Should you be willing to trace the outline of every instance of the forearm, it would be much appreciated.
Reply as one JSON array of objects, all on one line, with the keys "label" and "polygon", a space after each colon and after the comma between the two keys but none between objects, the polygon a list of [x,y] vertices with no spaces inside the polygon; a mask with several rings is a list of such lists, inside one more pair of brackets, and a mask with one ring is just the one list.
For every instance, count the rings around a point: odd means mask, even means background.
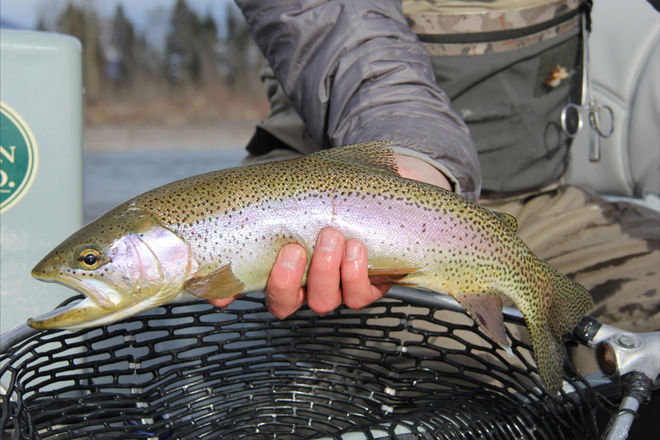
[{"label": "forearm", "polygon": [[268,2],[253,0],[237,0],[259,45],[292,102],[318,144],[327,147],[371,140],[390,140],[401,146],[421,153],[435,160],[438,167],[451,181],[456,190],[473,199],[478,195],[480,183],[477,155],[465,124],[450,108],[447,97],[436,85],[429,57],[406,23],[397,1],[310,1]]}]

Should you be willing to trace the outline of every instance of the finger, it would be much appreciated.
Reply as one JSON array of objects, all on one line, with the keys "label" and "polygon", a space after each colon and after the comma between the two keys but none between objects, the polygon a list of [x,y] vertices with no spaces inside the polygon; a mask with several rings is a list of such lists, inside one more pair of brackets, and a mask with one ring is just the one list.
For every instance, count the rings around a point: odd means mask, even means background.
[{"label": "finger", "polygon": [[235,297],[229,297],[231,298],[215,299],[209,299],[208,302],[213,305],[220,308],[224,309],[232,302],[237,298]]},{"label": "finger", "polygon": [[314,254],[311,261],[307,284],[307,302],[310,308],[317,313],[324,314],[329,312],[341,305],[340,276],[340,268],[344,251],[344,237],[339,231],[333,228],[327,228],[322,230],[318,237]]},{"label": "finger", "polygon": [[307,259],[305,250],[300,246],[295,244],[291,244],[283,247],[280,251],[271,272],[267,282],[266,291],[269,311],[278,318],[283,319],[295,312],[303,304],[304,298],[304,291],[301,285]]},{"label": "finger", "polygon": [[349,308],[356,309],[361,309],[380,299],[388,291],[390,286],[373,286],[368,277],[368,259],[366,250],[363,244],[357,240],[348,240],[345,247],[345,252],[341,266],[342,293],[344,302]]}]

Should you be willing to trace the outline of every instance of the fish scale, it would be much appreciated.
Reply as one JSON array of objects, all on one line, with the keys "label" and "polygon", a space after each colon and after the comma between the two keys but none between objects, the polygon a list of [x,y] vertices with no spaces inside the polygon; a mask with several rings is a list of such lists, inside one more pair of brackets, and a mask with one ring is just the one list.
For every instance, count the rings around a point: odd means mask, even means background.
[{"label": "fish scale", "polygon": [[360,240],[367,248],[371,281],[388,284],[406,284],[455,297],[489,337],[504,349],[511,349],[502,320],[502,296],[509,298],[524,314],[540,373],[548,392],[555,394],[561,385],[563,358],[562,333],[570,331],[591,306],[591,299],[585,289],[535,256],[516,234],[516,220],[504,214],[494,213],[455,194],[432,185],[403,178],[398,174],[393,148],[381,141],[326,150],[303,158],[217,171],[178,181],[153,190],[124,203],[68,238],[35,267],[32,274],[40,280],[64,284],[86,294],[88,298],[74,307],[46,320],[28,322],[35,328],[77,328],[107,324],[147,309],[192,295],[206,299],[218,299],[263,289],[281,246],[290,243],[300,244],[311,258],[319,231],[333,225],[347,237]]}]

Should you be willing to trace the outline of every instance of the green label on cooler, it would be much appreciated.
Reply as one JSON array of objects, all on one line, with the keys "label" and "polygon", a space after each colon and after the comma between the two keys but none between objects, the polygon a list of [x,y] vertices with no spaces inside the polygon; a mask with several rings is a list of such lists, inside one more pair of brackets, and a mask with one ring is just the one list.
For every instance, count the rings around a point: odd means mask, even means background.
[{"label": "green label on cooler", "polygon": [[31,131],[20,115],[0,100],[0,213],[6,212],[19,201],[28,191],[36,174],[38,165],[38,153],[37,146]]}]

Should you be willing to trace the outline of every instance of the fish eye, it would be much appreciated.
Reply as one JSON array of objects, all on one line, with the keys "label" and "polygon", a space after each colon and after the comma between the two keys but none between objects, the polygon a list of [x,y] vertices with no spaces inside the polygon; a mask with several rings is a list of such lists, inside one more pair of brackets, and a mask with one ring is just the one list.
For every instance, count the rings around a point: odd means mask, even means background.
[{"label": "fish eye", "polygon": [[82,269],[89,270],[93,270],[101,266],[103,259],[100,251],[97,249],[89,247],[81,250],[78,254],[77,260],[79,265]]}]

